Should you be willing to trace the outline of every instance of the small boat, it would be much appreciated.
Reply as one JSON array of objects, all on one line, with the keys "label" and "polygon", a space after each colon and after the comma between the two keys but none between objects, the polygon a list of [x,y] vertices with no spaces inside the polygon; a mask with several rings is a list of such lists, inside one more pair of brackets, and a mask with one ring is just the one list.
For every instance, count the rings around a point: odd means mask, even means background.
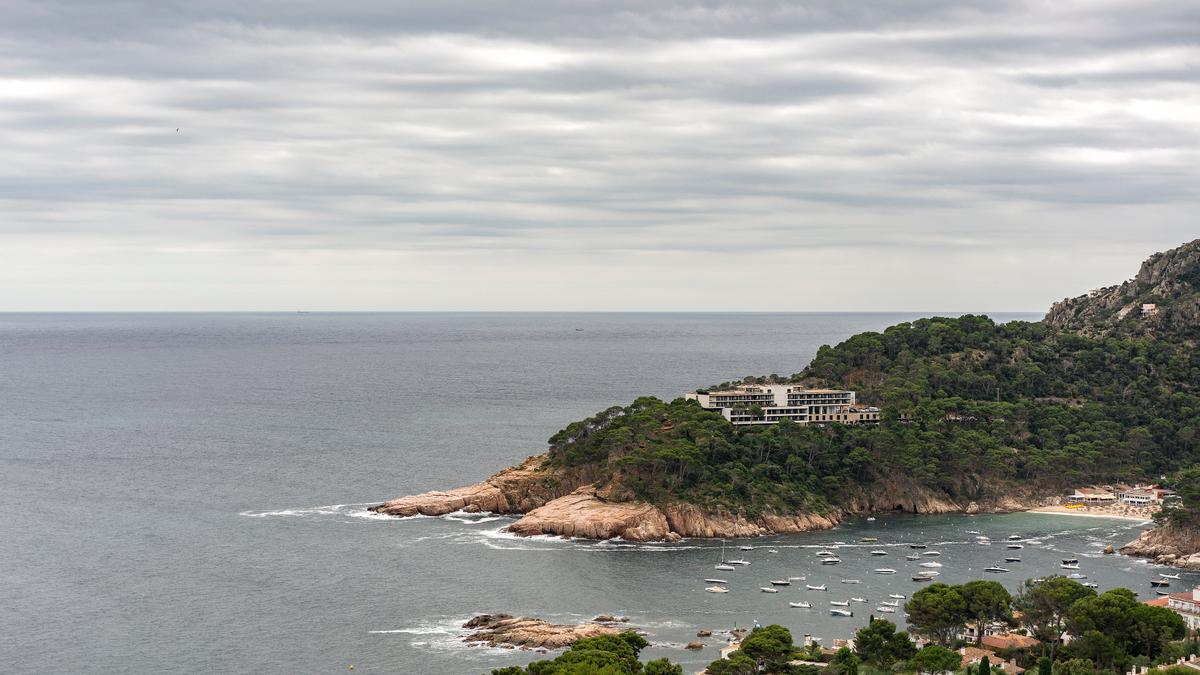
[{"label": "small boat", "polygon": [[851,597],[851,601],[861,603],[865,603],[867,602],[865,598],[859,597]]},{"label": "small boat", "polygon": [[806,576],[796,576],[792,577],[788,577],[789,582],[790,581],[802,581],[806,580]]},{"label": "small boat", "polygon": [[791,583],[790,580],[784,579],[777,580],[771,580],[770,584],[774,586],[790,586]]},{"label": "small boat", "polygon": [[928,545],[922,544],[911,543],[909,546],[912,549],[926,549]]},{"label": "small boat", "polygon": [[826,557],[821,560],[821,564],[826,565],[831,565],[840,564],[841,560],[836,557]]},{"label": "small boat", "polygon": [[1085,579],[1088,577],[1084,574],[1078,573],[1072,573],[1067,575],[1067,578],[1076,580]]},{"label": "small boat", "polygon": [[889,594],[889,598],[898,599],[905,599],[907,595],[901,594]]},{"label": "small boat", "polygon": [[858,584],[862,582],[858,579],[843,579],[842,578],[841,583],[846,584]]},{"label": "small boat", "polygon": [[1021,558],[1019,557],[1012,556],[1004,558],[1006,563],[1010,563],[1021,562]]},{"label": "small boat", "polygon": [[993,573],[1006,573],[1010,571],[1006,568],[997,565],[993,565],[988,567],[983,571]]},{"label": "small boat", "polygon": [[876,608],[875,607],[875,611],[882,613],[895,613],[897,608],[890,606],[880,606]]},{"label": "small boat", "polygon": [[1159,575],[1161,578],[1175,580],[1180,580],[1181,578],[1180,574],[1177,573],[1175,574],[1160,573]]},{"label": "small boat", "polygon": [[881,550],[873,550],[869,553],[874,556],[884,556],[888,555],[887,551]]},{"label": "small boat", "polygon": [[830,609],[831,615],[838,616],[849,617],[853,617],[853,612],[847,609],[834,607]]},{"label": "small boat", "polygon": [[913,561],[921,559],[919,555],[913,555],[909,554],[911,555],[906,555],[905,559],[909,561]]},{"label": "small boat", "polygon": [[754,550],[754,546],[741,546],[740,545],[739,550],[746,551],[750,551]]},{"label": "small boat", "polygon": [[862,543],[873,543],[878,541],[878,537],[864,537],[860,539],[861,544]]},{"label": "small boat", "polygon": [[941,573],[935,570],[924,570],[916,573],[919,575],[928,577],[932,578],[940,575]]},{"label": "small boat", "polygon": [[795,608],[811,608],[811,603],[804,601],[799,602],[788,602],[789,606]]},{"label": "small boat", "polygon": [[877,519],[873,516],[870,516],[866,518],[867,523],[868,522],[875,522],[876,520]]},{"label": "small boat", "polygon": [[714,578],[708,578],[703,580],[708,583],[719,584],[723,585],[729,583],[727,580]]},{"label": "small boat", "polygon": [[933,577],[925,575],[912,575],[912,581],[917,582],[932,581]]},{"label": "small boat", "polygon": [[713,593],[727,593],[730,591],[726,588],[721,586],[711,586],[704,589],[706,592]]},{"label": "small boat", "polygon": [[779,551],[776,549],[769,549],[768,552],[770,554],[778,554]]},{"label": "small boat", "polygon": [[1099,584],[1092,582],[1086,582],[1082,584],[1082,585],[1089,588],[1095,589],[1099,588]]},{"label": "small boat", "polygon": [[724,563],[714,565],[714,569],[718,570],[727,571],[731,571],[735,569],[732,565]]},{"label": "small boat", "polygon": [[1063,569],[1067,569],[1076,570],[1080,569],[1079,563],[1063,563],[1059,565]]},{"label": "small boat", "polygon": [[939,556],[941,555],[940,551],[933,550],[935,551],[926,551],[921,554],[921,555],[926,556]]},{"label": "small boat", "polygon": [[899,606],[899,602],[897,601],[881,601],[881,605],[893,607],[897,607]]},{"label": "small boat", "polygon": [[1011,535],[1006,538],[1010,541],[1015,541],[1020,540],[1023,538],[1019,535]]},{"label": "small boat", "polygon": [[897,571],[891,568],[877,568],[872,571],[877,574],[895,574]]},{"label": "small boat", "polygon": [[1161,596],[1166,596],[1170,595],[1170,591],[1165,591],[1158,589],[1155,590],[1156,595]]},{"label": "small boat", "polygon": [[751,564],[750,562],[743,559],[736,559],[728,561],[728,564],[735,565],[741,565],[746,566]]},{"label": "small boat", "polygon": [[1155,579],[1150,581],[1150,585],[1153,587],[1170,587],[1170,581],[1165,579]]},{"label": "small boat", "polygon": [[844,601],[830,600],[830,605],[837,606],[849,606],[849,601]]},{"label": "small boat", "polygon": [[815,553],[815,555],[820,557],[835,556],[835,554],[832,550],[824,549]]},{"label": "small boat", "polygon": [[771,587],[760,587],[760,591],[761,591],[765,593],[779,593],[778,589]]},{"label": "small boat", "polygon": [[1023,549],[1023,545],[1019,544],[1008,544],[1005,549],[1015,550],[1019,549]]},{"label": "small boat", "polygon": [[1076,558],[1069,558],[1065,559],[1061,559],[1061,563],[1063,566],[1070,565],[1078,565],[1080,561]]},{"label": "small boat", "polygon": [[826,585],[822,584],[817,586],[811,585],[806,585],[807,590],[816,591],[826,591],[827,589]]},{"label": "small boat", "polygon": [[919,567],[930,568],[940,568],[944,566],[940,563],[935,561],[925,562],[920,564]]},{"label": "small boat", "polygon": [[980,531],[970,530],[965,533],[975,535],[981,535]]}]

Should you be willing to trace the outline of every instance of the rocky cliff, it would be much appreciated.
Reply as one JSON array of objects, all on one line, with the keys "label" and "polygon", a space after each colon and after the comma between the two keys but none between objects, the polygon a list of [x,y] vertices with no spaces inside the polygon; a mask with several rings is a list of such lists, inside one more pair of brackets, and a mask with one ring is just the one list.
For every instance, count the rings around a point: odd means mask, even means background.
[{"label": "rocky cliff", "polygon": [[[1091,335],[1098,335],[1116,331],[1148,334],[1169,333],[1195,339],[1200,322],[1200,238],[1166,252],[1156,253],[1146,260],[1135,277],[1121,284],[1095,290],[1086,295],[1065,299],[1053,305],[1045,318],[1047,324]],[[1153,310],[1143,312],[1143,305],[1154,305]]]},{"label": "rocky cliff", "polygon": [[475,616],[462,626],[475,632],[463,639],[469,643],[484,644],[494,647],[515,647],[527,649],[559,649],[568,647],[580,639],[620,633],[621,629],[595,622],[589,622],[573,625],[553,624],[540,619],[524,617],[516,617],[506,614],[486,615]]},{"label": "rocky cliff", "polygon": [[1200,529],[1188,528],[1176,525],[1167,525],[1144,532],[1138,539],[1124,546],[1119,550],[1123,554],[1151,558],[1157,563],[1174,566],[1190,570],[1200,571]]}]

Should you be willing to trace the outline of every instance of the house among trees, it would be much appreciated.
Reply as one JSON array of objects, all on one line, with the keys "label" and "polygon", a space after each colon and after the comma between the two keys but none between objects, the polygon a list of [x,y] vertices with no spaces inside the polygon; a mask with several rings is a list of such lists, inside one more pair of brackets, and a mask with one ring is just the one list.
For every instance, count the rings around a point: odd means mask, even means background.
[{"label": "house among trees", "polygon": [[1088,504],[1111,504],[1116,502],[1118,498],[1108,489],[1092,487],[1086,487],[1082,488],[1077,488],[1069,497],[1067,501]]},{"label": "house among trees", "polygon": [[880,408],[857,404],[855,391],[827,389],[810,389],[796,384],[743,384],[720,390],[701,390],[686,395],[687,399],[696,401],[705,409],[719,412],[734,425],[776,424],[785,419],[801,425],[848,424],[877,424],[880,420]]},{"label": "house among trees", "polygon": [[1146,605],[1166,607],[1180,615],[1190,631],[1200,631],[1200,586],[1188,592],[1174,593],[1167,596],[1145,601]]}]

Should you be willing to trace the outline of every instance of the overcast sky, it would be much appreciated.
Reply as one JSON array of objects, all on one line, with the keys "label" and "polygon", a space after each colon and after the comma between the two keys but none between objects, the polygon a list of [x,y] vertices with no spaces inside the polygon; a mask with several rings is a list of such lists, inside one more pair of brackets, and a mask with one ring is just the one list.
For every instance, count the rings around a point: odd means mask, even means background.
[{"label": "overcast sky", "polygon": [[440,0],[422,3],[211,0],[3,0],[0,24],[0,310],[306,309],[653,310],[1044,310],[1051,301],[1132,276],[1146,255],[1200,236],[1200,3],[1190,0],[1009,2],[961,0],[691,3]]}]

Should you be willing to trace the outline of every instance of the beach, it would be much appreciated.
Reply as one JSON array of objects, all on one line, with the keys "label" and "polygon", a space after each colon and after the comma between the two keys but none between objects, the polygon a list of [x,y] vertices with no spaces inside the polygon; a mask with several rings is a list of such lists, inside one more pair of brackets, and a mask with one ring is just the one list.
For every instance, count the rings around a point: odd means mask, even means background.
[{"label": "beach", "polygon": [[1152,523],[1153,510],[1122,506],[1100,507],[1085,507],[1073,509],[1064,506],[1056,505],[1038,507],[1028,510],[1027,513],[1036,513],[1066,515],[1081,517],[1115,519]]}]

